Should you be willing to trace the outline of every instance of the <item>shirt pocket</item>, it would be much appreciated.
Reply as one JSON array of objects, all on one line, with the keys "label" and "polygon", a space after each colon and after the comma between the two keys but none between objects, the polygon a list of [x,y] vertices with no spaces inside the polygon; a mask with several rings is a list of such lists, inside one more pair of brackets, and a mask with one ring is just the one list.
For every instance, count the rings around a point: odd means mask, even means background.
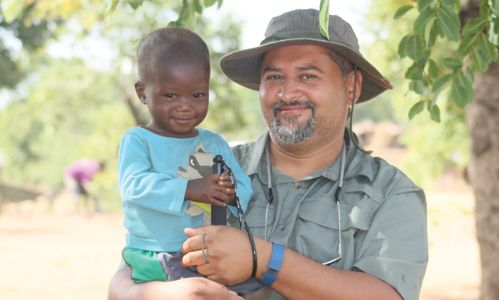
[{"label": "shirt pocket", "polygon": [[246,216],[247,223],[251,230],[254,235],[264,239],[265,234],[265,230],[267,230],[267,235],[272,226],[275,216],[275,205],[268,205],[267,220],[265,220],[266,213],[267,207],[266,202],[258,203],[255,201],[250,201],[247,211]]},{"label": "shirt pocket", "polygon": [[350,254],[345,252],[352,252],[354,245],[353,241],[356,234],[363,231],[367,231],[372,220],[373,214],[371,207],[371,198],[366,193],[358,190],[346,192],[344,190],[340,195],[340,216],[338,216],[337,203],[332,195],[324,195],[320,196],[313,201],[306,201],[302,203],[298,211],[298,216],[296,226],[296,250],[301,253],[321,263],[331,260],[339,256],[338,250],[339,242],[339,232],[341,232],[342,246],[342,251],[343,257]]}]

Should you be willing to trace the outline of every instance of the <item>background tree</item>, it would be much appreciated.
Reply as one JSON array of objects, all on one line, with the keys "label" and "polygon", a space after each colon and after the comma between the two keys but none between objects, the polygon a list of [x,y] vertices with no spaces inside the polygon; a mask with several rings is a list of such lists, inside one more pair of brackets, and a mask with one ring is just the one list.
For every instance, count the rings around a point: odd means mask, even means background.
[{"label": "background tree", "polygon": [[442,110],[446,111],[449,124],[460,122],[463,115],[468,125],[471,149],[467,175],[473,189],[476,201],[476,217],[477,235],[480,248],[482,276],[481,287],[481,299],[499,299],[499,188],[497,184],[499,180],[499,92],[497,86],[499,75],[498,47],[499,43],[499,0],[471,0],[467,1],[449,0],[419,0],[406,2],[402,6],[398,0],[398,9],[394,15],[396,20],[411,11],[414,22],[400,42],[398,52],[400,56],[409,58],[411,65],[405,73],[405,77],[410,80],[409,89],[419,96],[419,101],[414,104],[408,113],[410,119],[425,109],[429,112],[431,119],[437,122],[441,121]]},{"label": "background tree", "polygon": [[[26,58],[37,57],[39,63],[34,67],[26,69],[26,78],[19,86],[20,92],[12,95],[9,104],[0,110],[0,150],[7,159],[3,179],[18,185],[30,183],[50,187],[62,185],[62,169],[70,161],[80,157],[93,157],[107,161],[108,166],[104,173],[98,175],[94,185],[107,208],[117,207],[120,202],[117,192],[115,164],[119,139],[128,127],[147,122],[145,109],[136,98],[133,86],[136,79],[135,64],[135,49],[143,35],[157,28],[166,26],[170,23],[180,25],[179,17],[182,13],[182,5],[176,1],[147,1],[136,10],[127,2],[118,3],[113,13],[104,18],[107,7],[94,1],[51,1],[23,2],[31,6],[31,18],[24,23],[29,27],[29,22],[37,23],[37,19],[44,20],[50,30],[51,38],[45,40],[44,46],[33,51],[23,46]],[[244,140],[255,137],[261,130],[262,126],[252,94],[232,83],[221,73],[218,64],[221,55],[239,48],[240,26],[229,15],[209,21],[206,16],[196,15],[196,22],[188,18],[183,21],[203,37],[209,45],[212,58],[212,76],[210,92],[210,111],[202,127],[218,131],[230,139]],[[17,22],[21,15],[10,15],[11,22]]]}]

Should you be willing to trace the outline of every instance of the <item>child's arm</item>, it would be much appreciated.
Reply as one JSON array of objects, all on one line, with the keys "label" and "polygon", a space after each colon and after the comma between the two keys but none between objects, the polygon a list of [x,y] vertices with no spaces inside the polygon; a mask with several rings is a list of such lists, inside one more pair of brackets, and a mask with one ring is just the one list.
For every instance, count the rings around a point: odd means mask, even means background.
[{"label": "child's arm", "polygon": [[187,180],[170,175],[154,172],[150,160],[148,147],[141,138],[133,134],[126,134],[121,141],[120,145],[118,163],[119,161],[118,171],[120,192],[124,203],[127,203],[152,210],[175,215],[181,215],[187,206],[187,202],[184,201],[187,184]]}]

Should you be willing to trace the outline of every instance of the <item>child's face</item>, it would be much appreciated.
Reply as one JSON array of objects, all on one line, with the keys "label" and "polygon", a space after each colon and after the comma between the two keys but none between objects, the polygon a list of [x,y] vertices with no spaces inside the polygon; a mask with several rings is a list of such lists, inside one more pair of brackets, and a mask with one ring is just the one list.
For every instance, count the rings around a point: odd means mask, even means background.
[{"label": "child's face", "polygon": [[147,82],[140,82],[136,84],[136,88],[137,94],[143,103],[147,105],[149,111],[152,118],[148,128],[162,135],[174,137],[191,137],[197,135],[195,127],[201,123],[207,114],[209,98],[209,71],[201,64],[195,62],[189,63],[184,63],[170,62],[158,68],[158,72],[153,76],[148,76]]}]

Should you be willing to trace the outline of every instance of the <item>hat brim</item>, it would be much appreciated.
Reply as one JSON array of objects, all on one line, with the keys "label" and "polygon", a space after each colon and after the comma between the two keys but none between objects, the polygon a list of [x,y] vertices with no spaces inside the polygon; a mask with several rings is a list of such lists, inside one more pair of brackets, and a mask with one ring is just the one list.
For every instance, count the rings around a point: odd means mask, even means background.
[{"label": "hat brim", "polygon": [[318,45],[332,50],[343,56],[349,61],[358,67],[363,75],[363,80],[361,92],[358,102],[364,102],[373,98],[386,90],[391,88],[389,81],[381,75],[379,71],[365,59],[362,55],[346,45],[329,41],[309,38],[296,38],[272,42],[264,44],[258,47],[232,52],[222,57],[220,64],[223,71],[231,80],[241,85],[254,90],[259,90],[260,82],[260,68],[264,53],[270,50],[285,46],[296,45]]}]

